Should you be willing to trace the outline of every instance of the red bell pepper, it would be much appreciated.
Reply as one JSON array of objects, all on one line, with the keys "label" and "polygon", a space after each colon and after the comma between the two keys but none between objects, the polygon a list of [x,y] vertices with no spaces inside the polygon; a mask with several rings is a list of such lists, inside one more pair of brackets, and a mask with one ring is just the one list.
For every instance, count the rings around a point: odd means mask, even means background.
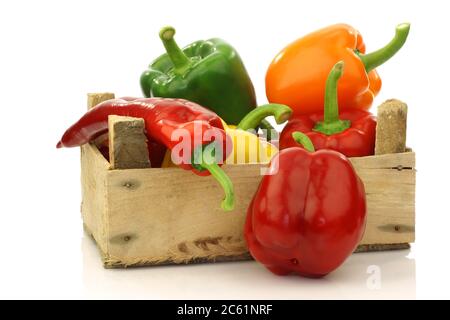
[{"label": "red bell pepper", "polygon": [[291,135],[297,131],[305,133],[311,140],[316,150],[325,149],[331,149],[339,152],[348,157],[358,157],[374,155],[376,128],[376,118],[370,113],[364,110],[352,109],[347,109],[339,113],[337,93],[337,82],[341,78],[344,66],[344,62],[340,60],[333,68],[330,73],[326,82],[324,112],[319,112],[306,115],[293,116],[283,130],[280,136],[280,149],[290,148],[298,145]]},{"label": "red bell pepper", "polygon": [[348,159],[340,153],[330,150],[320,150],[315,153],[309,137],[297,131],[294,135],[295,140],[303,144],[304,148],[294,147],[283,150],[272,159],[268,175],[264,176],[256,193],[248,209],[244,233],[251,255],[272,272],[279,275],[294,273],[309,277],[321,277],[338,268],[355,249],[362,238],[365,229],[366,217],[366,203],[364,186]]},{"label": "red bell pepper", "polygon": [[[143,118],[145,122],[146,132],[148,138],[172,150],[176,146],[189,138],[191,154],[181,154],[186,148],[180,149],[180,154],[175,154],[180,162],[179,166],[184,169],[191,170],[198,175],[213,175],[225,190],[225,198],[222,203],[222,207],[226,210],[232,210],[234,206],[234,195],[233,184],[217,163],[223,163],[231,151],[232,142],[230,137],[225,132],[221,119],[213,112],[195,103],[183,99],[155,98],[145,98],[135,99],[127,98],[109,100],[102,103],[89,110],[86,114],[66,131],[57,146],[59,148],[80,146],[94,139],[108,130],[108,115],[116,115]],[[174,140],[173,133],[183,135]],[[187,137],[183,134],[187,133]]]}]

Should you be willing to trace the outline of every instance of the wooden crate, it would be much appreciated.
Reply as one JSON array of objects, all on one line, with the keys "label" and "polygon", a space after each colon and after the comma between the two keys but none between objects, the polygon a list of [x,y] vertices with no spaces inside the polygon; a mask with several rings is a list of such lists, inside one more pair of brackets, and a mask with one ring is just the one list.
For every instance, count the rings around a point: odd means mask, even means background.
[{"label": "wooden crate", "polygon": [[[243,229],[247,207],[261,180],[261,164],[224,165],[223,169],[234,182],[236,198],[236,206],[233,212],[224,212],[220,207],[223,191],[212,177],[199,177],[188,171],[172,168],[111,169],[111,165],[93,144],[81,146],[82,196],[82,213],[85,229],[95,240],[100,250],[105,268],[152,265],[239,260],[250,258],[243,235]],[[350,159],[364,183],[367,195],[368,216],[365,234],[357,251],[365,251],[404,248],[408,248],[415,235],[415,153],[411,151],[400,153]],[[91,105],[100,102],[91,97]]]}]

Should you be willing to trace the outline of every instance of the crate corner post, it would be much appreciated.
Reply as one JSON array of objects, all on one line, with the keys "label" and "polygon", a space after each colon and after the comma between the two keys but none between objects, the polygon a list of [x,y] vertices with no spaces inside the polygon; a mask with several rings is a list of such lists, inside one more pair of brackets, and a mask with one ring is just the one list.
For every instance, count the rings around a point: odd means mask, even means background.
[{"label": "crate corner post", "polygon": [[[104,139],[99,137],[98,141],[81,146],[81,188],[82,196],[81,211],[83,222],[83,226],[86,233],[93,238],[103,258],[108,255],[108,246],[107,242],[108,234],[107,224],[108,218],[108,207],[107,200],[108,196],[107,183],[107,175],[110,168],[110,164],[104,157],[96,146],[96,142],[101,143]],[[114,93],[89,93],[87,96],[87,106],[88,110],[102,102],[110,99],[114,99]]]},{"label": "crate corner post", "polygon": [[403,249],[408,248],[415,240],[415,153],[406,147],[407,104],[399,100],[391,99],[378,106],[375,152],[374,156],[351,159],[358,173],[364,182],[366,188],[368,212],[366,231],[357,252]]}]

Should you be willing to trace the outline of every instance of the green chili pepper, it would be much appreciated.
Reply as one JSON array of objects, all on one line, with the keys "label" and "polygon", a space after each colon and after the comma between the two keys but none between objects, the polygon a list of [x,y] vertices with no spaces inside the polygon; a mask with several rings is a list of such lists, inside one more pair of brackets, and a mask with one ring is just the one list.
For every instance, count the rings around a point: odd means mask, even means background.
[{"label": "green chili pepper", "polygon": [[[257,106],[254,87],[241,59],[235,49],[223,40],[216,38],[194,42],[184,48],[180,49],[174,39],[175,31],[174,27],[164,27],[159,34],[167,53],[162,55],[152,62],[149,67],[141,76],[140,80],[142,91],[146,97],[160,97],[183,98],[197,103],[212,110],[220,116],[227,124],[236,125],[252,110]],[[265,129],[273,129],[268,122],[264,121],[260,126]]]}]

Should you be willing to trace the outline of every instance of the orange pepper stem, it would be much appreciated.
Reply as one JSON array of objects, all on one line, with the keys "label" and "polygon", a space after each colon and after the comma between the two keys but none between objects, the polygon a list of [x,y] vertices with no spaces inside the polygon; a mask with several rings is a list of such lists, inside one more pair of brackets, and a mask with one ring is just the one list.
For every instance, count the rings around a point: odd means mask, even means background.
[{"label": "orange pepper stem", "polygon": [[371,53],[367,54],[361,54],[357,52],[365,67],[367,73],[371,71],[381,65],[395,55],[402,47],[406,41],[409,33],[410,27],[410,23],[404,23],[396,26],[396,32],[394,37],[387,45],[380,49]]},{"label": "orange pepper stem", "polygon": [[288,120],[292,113],[292,109],[285,105],[279,104],[267,104],[258,107],[254,109],[245,116],[240,122],[236,128],[243,130],[256,129],[266,117],[273,116],[277,124],[281,124]]},{"label": "orange pepper stem", "polygon": [[351,126],[351,122],[348,120],[340,120],[339,117],[338,98],[337,91],[337,84],[343,73],[344,65],[344,61],[340,61],[334,65],[328,76],[326,83],[325,93],[324,108],[324,121],[321,122],[317,122],[313,129],[315,131],[323,133],[327,135],[332,135],[341,132],[345,130]]},{"label": "orange pepper stem", "polygon": [[301,145],[304,149],[310,152],[314,152],[315,150],[314,146],[312,142],[308,136],[301,132],[297,131],[292,133],[292,138],[293,136],[294,141]]},{"label": "orange pepper stem", "polygon": [[177,44],[174,39],[175,32],[176,32],[174,28],[170,26],[166,26],[160,30],[159,35],[162,41],[168,55],[174,66],[174,72],[178,74],[182,74],[189,68],[191,64],[190,60],[180,48]]}]

